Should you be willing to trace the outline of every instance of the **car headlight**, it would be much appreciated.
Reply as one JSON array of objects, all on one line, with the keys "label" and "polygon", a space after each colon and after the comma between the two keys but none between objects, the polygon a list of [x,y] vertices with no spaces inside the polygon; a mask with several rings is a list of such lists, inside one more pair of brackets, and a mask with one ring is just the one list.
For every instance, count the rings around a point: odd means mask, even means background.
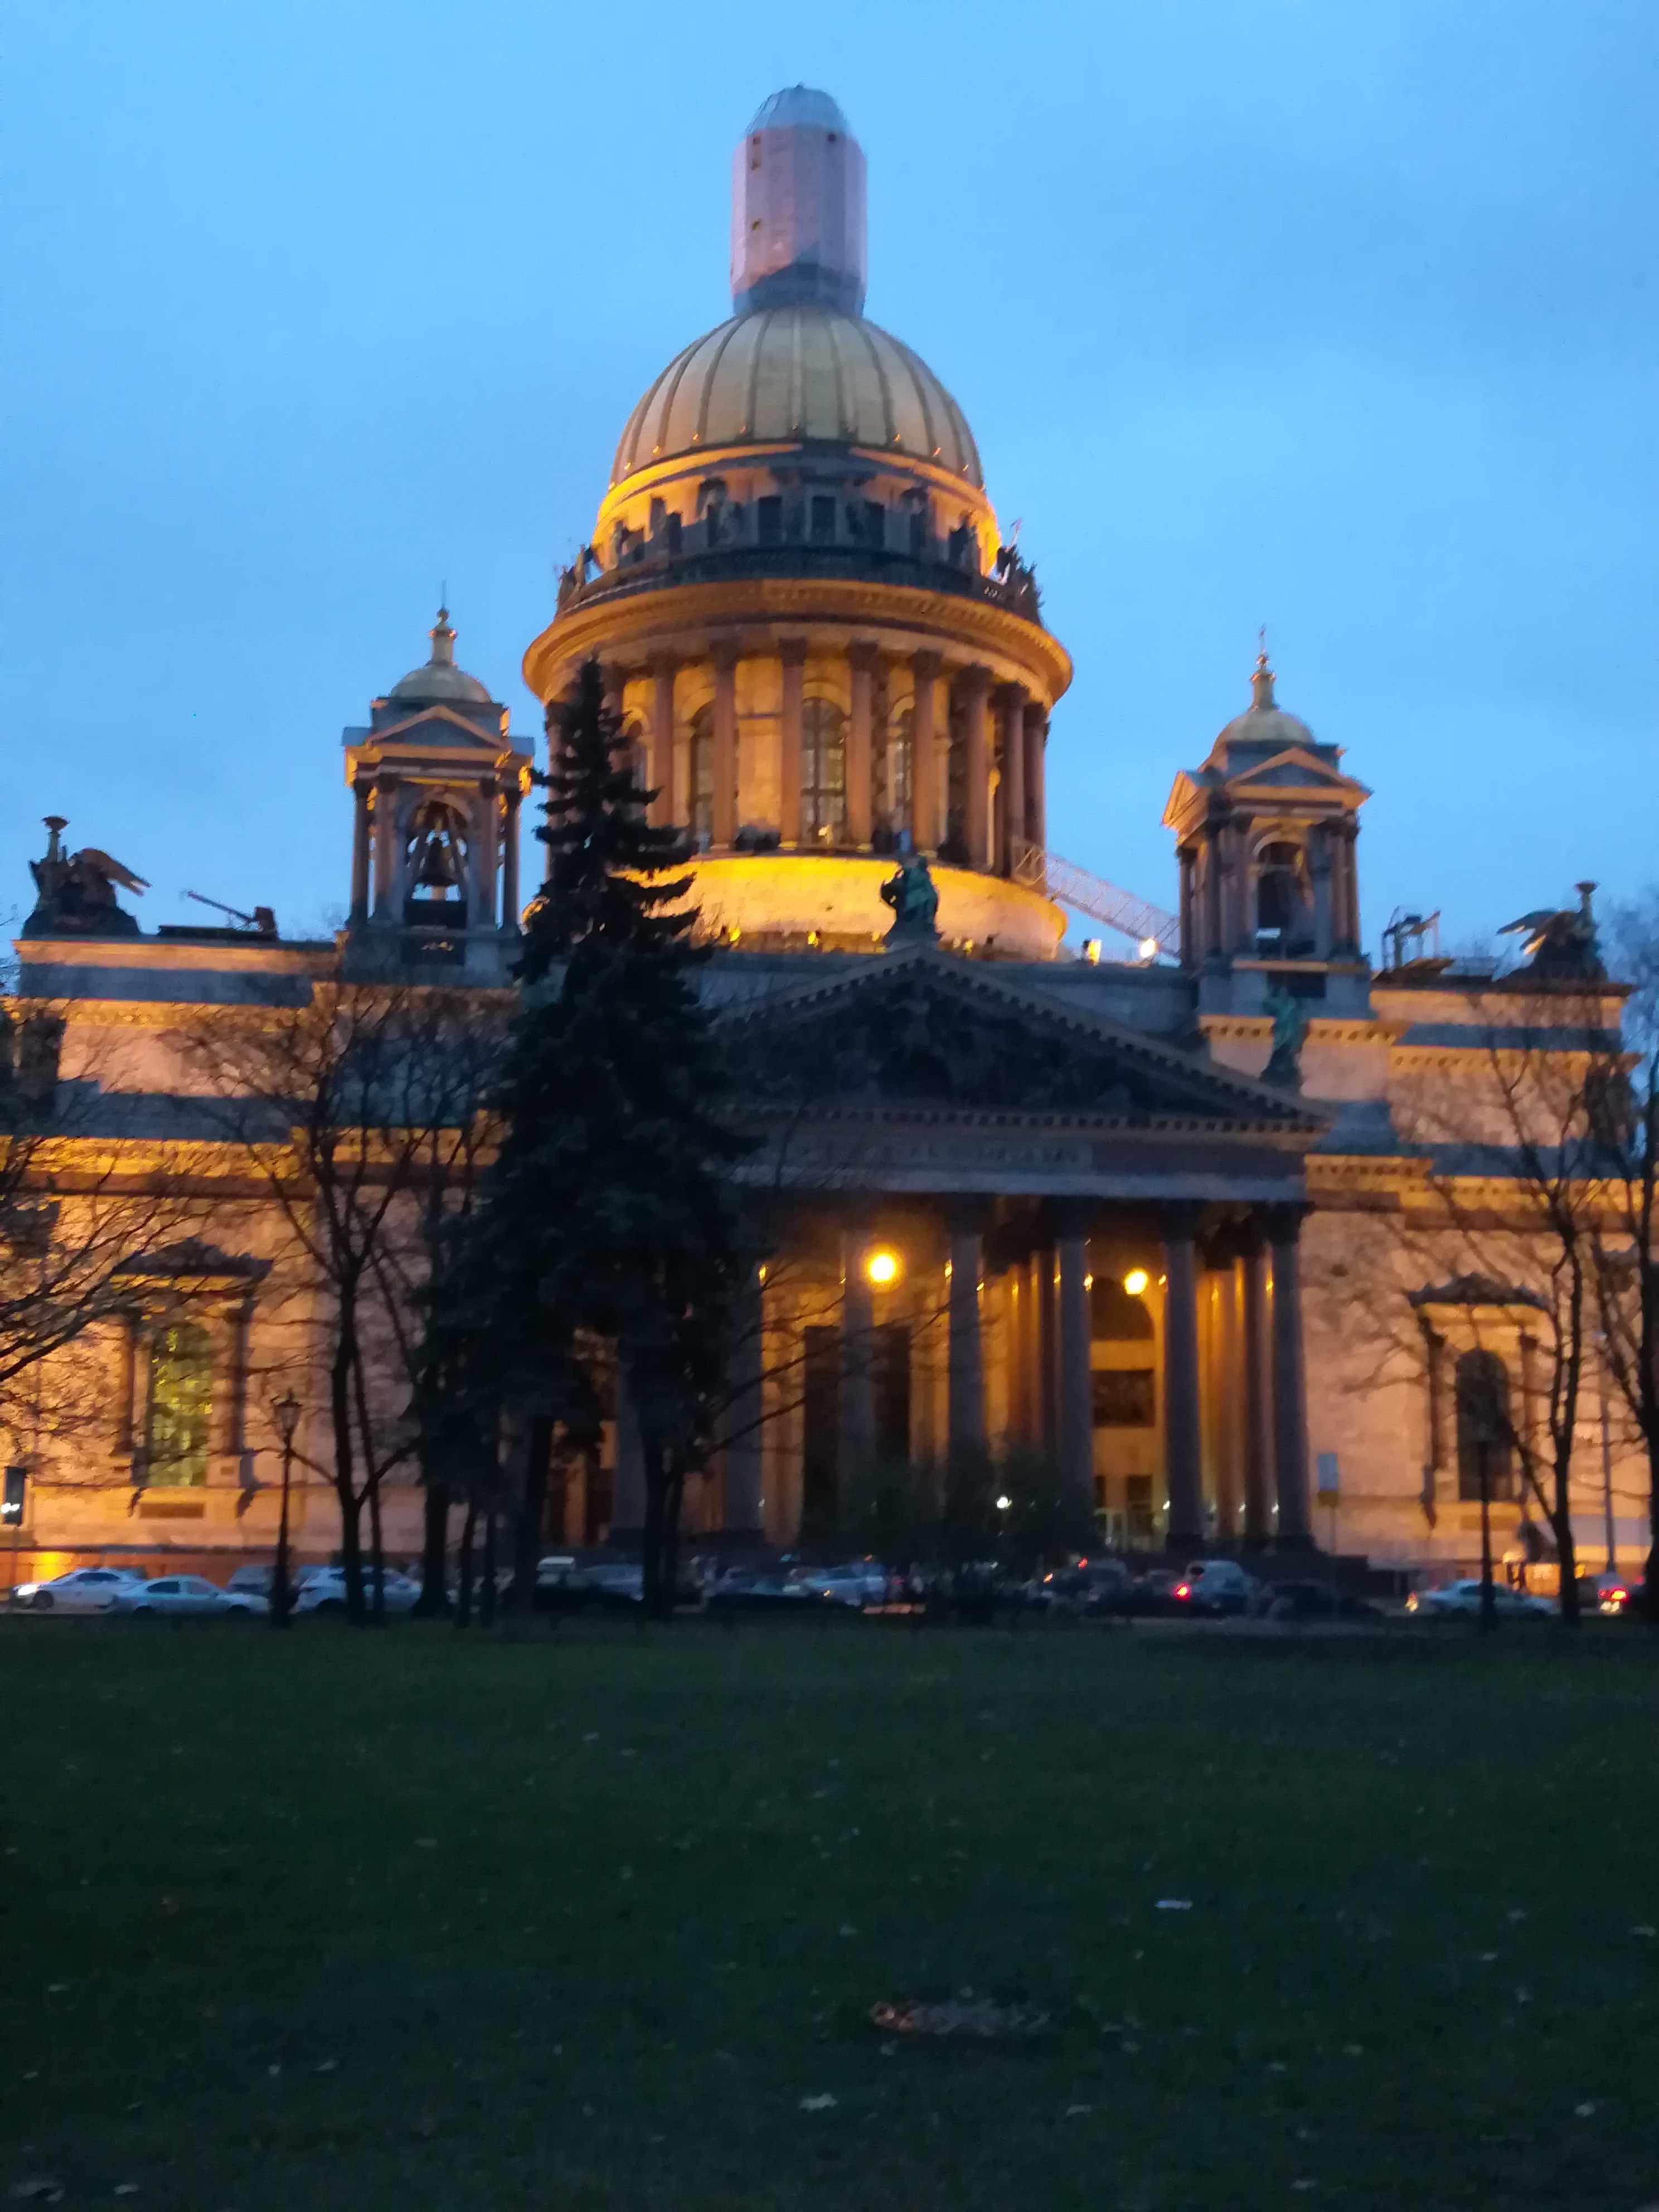
[{"label": "car headlight", "polygon": [[34,1581],[15,1585],[12,1595],[16,1597],[29,1597],[37,1594],[41,1585]]}]

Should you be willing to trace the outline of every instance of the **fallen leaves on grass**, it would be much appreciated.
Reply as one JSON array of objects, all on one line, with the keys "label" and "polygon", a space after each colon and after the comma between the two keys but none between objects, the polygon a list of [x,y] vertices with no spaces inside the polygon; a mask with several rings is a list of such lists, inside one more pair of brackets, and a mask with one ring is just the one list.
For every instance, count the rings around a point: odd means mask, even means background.
[{"label": "fallen leaves on grass", "polygon": [[894,2033],[988,2040],[1033,2035],[1048,2027],[1051,2016],[1048,2010],[1030,2002],[1005,2002],[965,1992],[957,1997],[935,2002],[879,2000],[870,2008],[869,2018],[878,2028]]},{"label": "fallen leaves on grass", "polygon": [[1163,1911],[1187,1911],[1193,1909],[1193,1902],[1190,1899],[1164,1898],[1157,1900],[1155,1909]]},{"label": "fallen leaves on grass", "polygon": [[838,2101],[833,2094],[827,2092],[802,2097],[799,2101],[799,2109],[805,2112],[817,2113],[836,2108]]}]

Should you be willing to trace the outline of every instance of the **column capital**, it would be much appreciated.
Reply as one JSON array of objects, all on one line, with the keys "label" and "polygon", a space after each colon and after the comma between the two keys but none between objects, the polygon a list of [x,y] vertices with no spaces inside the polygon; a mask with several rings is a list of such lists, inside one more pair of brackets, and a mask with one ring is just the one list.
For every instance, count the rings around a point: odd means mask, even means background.
[{"label": "column capital", "polygon": [[777,641],[776,649],[779,659],[787,665],[804,665],[809,651],[809,641],[800,636],[782,637]]},{"label": "column capital", "polygon": [[669,649],[657,649],[651,653],[647,663],[647,672],[653,678],[672,678],[676,675],[682,663],[679,656]]},{"label": "column capital", "polygon": [[957,672],[957,677],[966,690],[983,696],[988,695],[992,685],[993,678],[991,670],[981,664],[968,664]]},{"label": "column capital", "polygon": [[1268,1237],[1274,1244],[1294,1243],[1298,1237],[1303,1222],[1313,1210],[1311,1204],[1305,1200],[1273,1202],[1262,1209]]},{"label": "column capital", "polygon": [[920,683],[929,682],[938,678],[943,669],[943,656],[937,651],[930,648],[915,651],[909,657],[910,665],[915,680]]},{"label": "column capital", "polygon": [[1165,1200],[1159,1207],[1160,1228],[1166,1239],[1173,1237],[1188,1244],[1195,1241],[1199,1222],[1205,1210],[1203,1201],[1186,1200]]},{"label": "column capital", "polygon": [[854,668],[866,672],[874,670],[879,653],[879,647],[875,641],[859,639],[849,641],[845,649],[849,665]]},{"label": "column capital", "polygon": [[1010,712],[1019,711],[1023,715],[1024,707],[1028,696],[1028,691],[1025,684],[1018,681],[1010,680],[995,685],[995,696]]},{"label": "column capital", "polygon": [[711,644],[708,657],[717,671],[729,671],[734,668],[742,655],[739,642],[728,638],[718,638]]}]

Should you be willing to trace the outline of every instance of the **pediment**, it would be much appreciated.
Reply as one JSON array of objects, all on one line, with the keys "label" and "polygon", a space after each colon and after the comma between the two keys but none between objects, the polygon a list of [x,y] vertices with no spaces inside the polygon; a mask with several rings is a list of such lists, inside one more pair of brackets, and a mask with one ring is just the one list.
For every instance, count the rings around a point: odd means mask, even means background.
[{"label": "pediment", "polygon": [[1275,1129],[1313,1137],[1324,1125],[1286,1094],[1096,1018],[1055,1006],[1036,988],[1002,980],[992,966],[930,948],[872,957],[823,985],[768,995],[720,1017],[738,1091],[747,1103],[800,1109],[884,1109],[969,1116],[1036,1114],[1097,1121],[1119,1127]]},{"label": "pediment", "polygon": [[1285,789],[1297,789],[1335,798],[1358,805],[1370,795],[1368,787],[1309,751],[1298,747],[1288,749],[1229,775],[1223,787],[1234,803],[1247,801],[1253,790],[1264,789],[1282,793]]},{"label": "pediment", "polygon": [[436,704],[422,707],[404,718],[373,731],[361,744],[360,750],[377,749],[405,751],[430,748],[472,750],[492,759],[512,745],[504,731],[493,728],[486,730],[450,707]]}]

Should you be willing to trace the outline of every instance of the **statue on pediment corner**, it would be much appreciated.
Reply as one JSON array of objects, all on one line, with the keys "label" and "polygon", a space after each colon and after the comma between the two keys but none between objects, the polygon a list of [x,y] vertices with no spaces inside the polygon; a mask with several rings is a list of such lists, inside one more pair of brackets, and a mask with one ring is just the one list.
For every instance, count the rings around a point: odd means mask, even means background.
[{"label": "statue on pediment corner", "polygon": [[1278,981],[1264,1001],[1264,1010],[1273,1020],[1272,1048],[1262,1079],[1291,1090],[1301,1089],[1300,1054],[1309,1025],[1302,1003]]},{"label": "statue on pediment corner", "polygon": [[879,886],[881,898],[893,911],[894,918],[885,941],[890,945],[915,942],[937,942],[939,935],[937,922],[939,896],[924,856],[915,853],[902,860],[897,870]]}]

